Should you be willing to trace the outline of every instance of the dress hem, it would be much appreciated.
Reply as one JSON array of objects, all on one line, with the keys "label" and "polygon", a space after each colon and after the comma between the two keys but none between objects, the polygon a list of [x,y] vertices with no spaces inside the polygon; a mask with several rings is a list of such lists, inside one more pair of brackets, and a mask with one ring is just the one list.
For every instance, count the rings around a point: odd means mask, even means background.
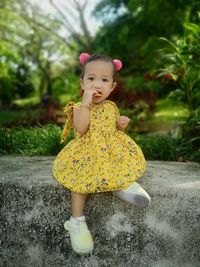
[{"label": "dress hem", "polygon": [[83,192],[73,190],[66,186],[62,184],[58,181],[56,180],[59,184],[61,184],[64,188],[70,190],[68,191],[72,191],[76,193],[83,194],[91,194],[108,192],[112,192],[126,189],[127,188],[133,183],[137,181],[138,179],[142,177],[141,175],[140,177],[138,177],[134,180],[129,183],[129,184],[117,189],[113,190],[111,189],[103,191],[95,191],[89,192],[91,191],[85,192],[87,191],[81,191]]}]

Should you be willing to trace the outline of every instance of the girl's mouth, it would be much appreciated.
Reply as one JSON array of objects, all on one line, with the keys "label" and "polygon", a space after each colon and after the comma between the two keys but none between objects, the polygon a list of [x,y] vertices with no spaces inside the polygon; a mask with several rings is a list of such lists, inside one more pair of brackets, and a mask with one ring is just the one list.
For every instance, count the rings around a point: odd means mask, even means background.
[{"label": "girl's mouth", "polygon": [[95,97],[99,97],[102,96],[102,93],[99,92],[94,94]]}]

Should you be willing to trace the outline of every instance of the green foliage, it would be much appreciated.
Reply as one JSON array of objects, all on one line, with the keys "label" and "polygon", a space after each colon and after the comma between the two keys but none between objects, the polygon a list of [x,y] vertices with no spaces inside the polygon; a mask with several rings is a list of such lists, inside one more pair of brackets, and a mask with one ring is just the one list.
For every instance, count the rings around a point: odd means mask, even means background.
[{"label": "green foliage", "polygon": [[127,131],[134,129],[136,125],[142,122],[142,123],[150,117],[149,106],[146,102],[142,100],[138,100],[134,105],[134,108],[120,108],[120,114],[124,114],[123,115],[128,117],[131,119],[127,128]]},{"label": "green foliage", "polygon": [[[41,9],[39,4],[28,1],[19,1],[17,2],[12,0],[10,1],[5,1],[3,5],[0,5],[0,96],[3,103],[8,104],[17,99],[29,96],[34,91],[35,95],[39,95],[41,98],[47,91],[51,98],[52,92],[52,86],[55,76],[60,78],[61,68],[66,70],[66,65],[71,66],[69,55],[73,54],[72,50],[70,54],[67,40],[58,34],[61,28],[61,24],[58,19],[56,19],[48,15]],[[1,63],[5,65],[2,69]],[[3,74],[1,70],[4,70]]]},{"label": "green foliage", "polygon": [[[145,156],[148,160],[155,160],[178,161],[189,161],[200,162],[200,154],[198,150],[197,148],[196,150],[196,144],[200,142],[200,138],[196,139],[179,138],[175,139],[169,136],[135,136],[135,140],[140,144],[142,149]],[[134,140],[134,135],[133,138]]]},{"label": "green foliage", "polygon": [[40,100],[38,95],[36,95],[32,97],[27,97],[23,99],[17,99],[12,101],[12,103],[17,105],[19,107],[28,107],[32,105],[35,105],[40,103]]},{"label": "green foliage", "polygon": [[15,98],[25,98],[31,95],[34,91],[34,86],[32,82],[32,78],[30,72],[30,68],[23,62],[19,63],[13,71],[12,69],[12,77],[14,78],[14,82]]},{"label": "green foliage", "polygon": [[79,91],[80,85],[80,81],[76,75],[72,73],[68,73],[67,75],[62,75],[53,82],[53,99],[57,100],[61,105],[65,105],[67,103],[65,102],[74,101],[78,100]]},{"label": "green foliage", "polygon": [[160,99],[156,102],[156,106],[154,115],[151,121],[152,122],[166,122],[164,123],[171,122],[182,122],[182,123],[187,119],[188,115],[188,110],[179,102],[173,99],[169,98],[164,98],[166,99]]},{"label": "green foliage", "polygon": [[43,127],[39,128],[27,127],[28,128],[17,127],[13,129],[4,128],[0,128],[0,154],[10,154],[33,155],[52,155],[59,152],[61,147],[60,142],[60,128],[56,126],[50,124]]},{"label": "green foliage", "polygon": [[10,66],[8,64],[7,68],[10,68],[5,76],[2,72],[0,75],[0,81],[1,79],[0,88],[0,104],[9,104],[11,103],[13,99],[22,98],[24,98],[30,96],[34,90],[34,87],[31,81],[31,78],[29,68],[23,63],[19,65],[15,64],[12,64],[16,67]]},{"label": "green foliage", "polygon": [[[0,128],[0,154],[9,154],[34,155],[57,155],[62,148],[69,142],[74,138],[74,133],[72,130],[65,143],[66,144],[60,144],[61,129],[57,126],[49,124],[44,127],[38,128],[34,128],[30,127],[25,129],[23,128],[13,128],[15,129]],[[179,160],[186,161],[193,161],[200,162],[200,153],[196,148],[196,144],[198,143],[200,138],[190,140],[181,138],[179,139],[174,139],[169,136],[146,136],[132,134],[130,135],[142,149],[147,160],[160,160],[175,161]]]},{"label": "green foliage", "polygon": [[200,57],[200,25],[192,23],[184,23],[185,31],[185,35],[182,39],[178,39],[176,42],[172,42],[165,38],[161,39],[166,41],[171,45],[171,49],[169,53],[165,55],[166,58],[169,62],[166,68],[162,70],[160,76],[165,75],[167,72],[171,75],[175,82],[175,90],[172,91],[169,96],[170,97],[179,101],[186,105],[190,113],[187,122],[188,125],[192,125],[198,134],[200,117],[199,115],[200,97],[200,65],[199,61]]},{"label": "green foliage", "polygon": [[24,98],[28,96],[34,91],[34,87],[32,82],[32,78],[30,73],[30,69],[27,64],[23,63],[23,59],[19,59],[19,55],[17,54],[15,50],[11,49],[11,46],[3,42],[0,42],[0,98],[0,104],[9,104],[11,103],[13,99],[22,98]]},{"label": "green foliage", "polygon": [[134,76],[126,77],[125,84],[125,89],[128,91],[140,91],[151,92],[149,91],[156,92],[159,96],[159,93],[163,91],[163,86],[159,81],[153,80],[145,80],[144,76],[140,75],[136,75]]},{"label": "green foliage", "polygon": [[9,62],[13,61],[15,62],[17,61],[17,57],[16,53],[13,50],[12,51],[10,46],[4,42],[0,42],[0,105],[2,102],[9,103],[13,97],[14,93],[13,86],[13,82],[10,76],[10,67],[8,63]]},{"label": "green foliage", "polygon": [[11,124],[18,125],[18,124],[20,125],[22,121],[25,121],[29,123],[35,122],[36,120],[39,116],[41,112],[41,110],[40,109],[34,110],[28,110],[25,109],[21,110],[8,110],[10,111],[4,110],[0,110],[0,125],[13,125]]},{"label": "green foliage", "polygon": [[[174,36],[183,34],[182,21],[187,21],[191,16],[195,24],[194,11],[198,4],[197,0],[181,1],[169,1],[155,0],[151,1],[119,0],[101,0],[94,13],[96,17],[102,18],[103,25],[90,43],[84,42],[85,35],[74,34],[73,29],[68,28],[70,36],[66,38],[59,34],[66,25],[63,20],[63,16],[58,13],[53,14],[49,16],[41,9],[39,4],[28,1],[5,1],[0,7],[0,54],[5,56],[0,58],[0,70],[1,90],[0,95],[4,102],[7,103],[25,95],[33,89],[33,83],[35,93],[41,97],[46,92],[56,100],[60,101],[67,92],[66,99],[74,98],[77,91],[75,79],[73,80],[74,69],[78,67],[78,51],[91,53],[98,52],[107,54],[112,57],[121,58],[124,66],[120,73],[125,76],[131,76],[134,72],[139,74],[151,70],[157,69],[157,65],[160,64],[160,59],[156,54],[156,50],[160,45],[157,38],[162,34],[168,38]],[[163,89],[158,83],[152,81],[144,84],[141,88],[144,90],[153,90],[160,93]],[[18,70],[12,71],[14,63],[19,66]],[[9,63],[4,61],[4,58],[9,59]],[[27,75],[21,75],[23,71]],[[136,81],[130,81],[131,84]],[[15,92],[18,87],[18,93]],[[23,63],[25,67],[21,67]]]},{"label": "green foliage", "polygon": [[103,25],[98,32],[93,43],[93,50],[99,52],[108,54],[112,56],[122,58],[127,70],[122,69],[122,73],[128,73],[129,74],[135,71],[145,72],[147,70],[151,70],[156,69],[157,65],[160,64],[160,59],[156,51],[161,46],[157,38],[162,35],[168,38],[175,36],[179,36],[183,34],[182,23],[187,21],[190,17],[194,22],[196,18],[194,11],[198,4],[198,0],[188,1],[171,0],[167,1],[157,0],[148,1],[144,0],[140,1],[136,0],[102,0],[97,6],[94,13],[98,18],[102,18]]}]

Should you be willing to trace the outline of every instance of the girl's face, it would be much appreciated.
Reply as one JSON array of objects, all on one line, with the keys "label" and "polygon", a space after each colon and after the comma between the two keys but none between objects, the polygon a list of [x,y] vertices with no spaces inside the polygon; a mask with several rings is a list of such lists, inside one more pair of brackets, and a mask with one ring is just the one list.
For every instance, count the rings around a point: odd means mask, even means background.
[{"label": "girl's face", "polygon": [[98,60],[92,62],[90,62],[86,64],[85,69],[85,73],[83,79],[81,79],[81,86],[84,91],[87,90],[95,89],[102,94],[101,96],[97,96],[93,95],[93,102],[96,103],[100,103],[104,101],[110,94],[113,91],[117,84],[116,82],[113,82],[113,65],[109,62],[102,61]]}]

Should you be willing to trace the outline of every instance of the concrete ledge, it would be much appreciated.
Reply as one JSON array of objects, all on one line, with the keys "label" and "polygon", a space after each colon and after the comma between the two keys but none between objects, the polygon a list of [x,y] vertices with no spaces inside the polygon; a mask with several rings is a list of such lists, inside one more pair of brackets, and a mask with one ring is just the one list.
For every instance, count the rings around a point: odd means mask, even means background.
[{"label": "concrete ledge", "polygon": [[72,250],[67,232],[63,229],[63,223],[70,215],[70,196],[69,191],[57,184],[52,175],[52,164],[55,157],[34,157],[0,156],[0,201],[1,205],[0,228],[0,266],[11,267],[62,267],[66,266],[79,267],[105,267],[110,266],[141,267],[145,266],[160,267],[200,267],[200,206],[200,164],[194,163],[161,162],[157,161],[148,162],[148,167],[145,176],[137,180],[150,195],[152,199],[151,207],[145,209],[140,209],[130,205],[115,197],[110,192],[94,194],[89,197],[85,213],[89,227],[92,233],[95,244],[93,255],[85,256],[76,255]]}]

